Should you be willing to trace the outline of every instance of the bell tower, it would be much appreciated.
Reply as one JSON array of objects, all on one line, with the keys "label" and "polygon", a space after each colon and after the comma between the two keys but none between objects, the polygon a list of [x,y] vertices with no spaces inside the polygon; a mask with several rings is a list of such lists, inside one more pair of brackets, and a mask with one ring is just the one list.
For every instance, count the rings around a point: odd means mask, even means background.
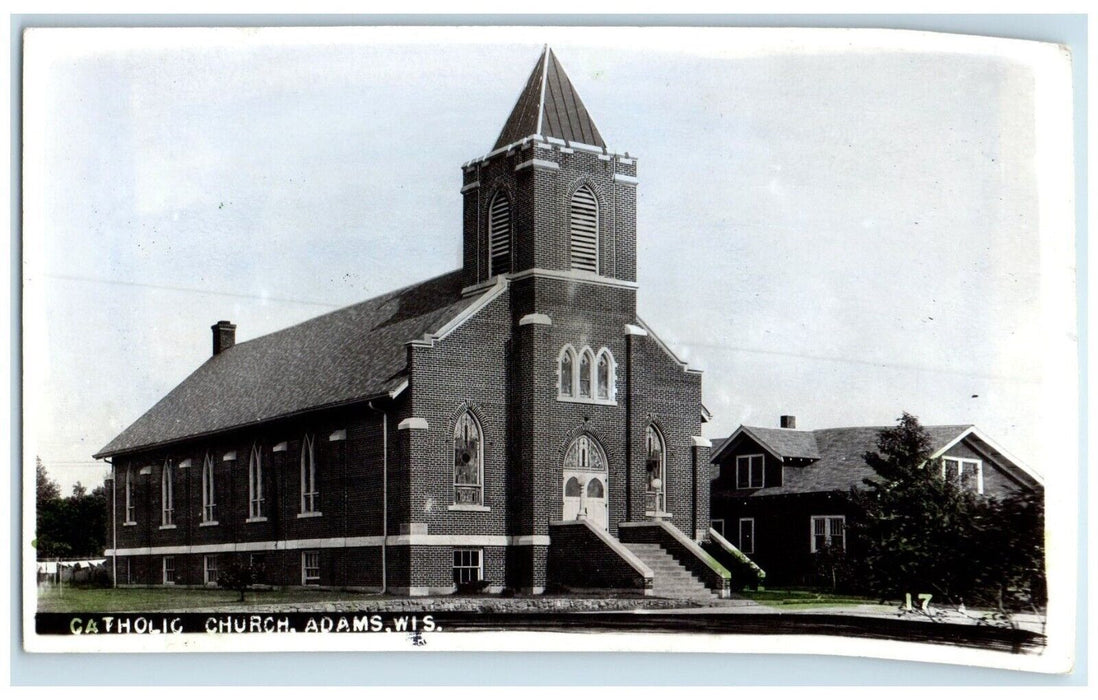
[{"label": "bell tower", "polygon": [[636,282],[636,158],[610,151],[573,85],[551,49],[544,48],[491,152],[463,165],[464,230],[463,263],[465,286],[478,288],[501,275],[519,276],[551,273],[580,280],[612,279]]}]

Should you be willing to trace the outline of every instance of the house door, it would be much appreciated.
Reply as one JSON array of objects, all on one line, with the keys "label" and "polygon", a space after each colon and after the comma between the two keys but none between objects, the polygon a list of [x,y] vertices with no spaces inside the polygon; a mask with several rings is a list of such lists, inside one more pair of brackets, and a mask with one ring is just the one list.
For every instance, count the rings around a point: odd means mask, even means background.
[{"label": "house door", "polygon": [[605,456],[601,448],[593,438],[583,435],[573,441],[565,455],[563,477],[563,501],[562,516],[563,520],[575,520],[582,516],[591,521],[595,526],[605,530],[608,529],[607,489],[607,473]]}]

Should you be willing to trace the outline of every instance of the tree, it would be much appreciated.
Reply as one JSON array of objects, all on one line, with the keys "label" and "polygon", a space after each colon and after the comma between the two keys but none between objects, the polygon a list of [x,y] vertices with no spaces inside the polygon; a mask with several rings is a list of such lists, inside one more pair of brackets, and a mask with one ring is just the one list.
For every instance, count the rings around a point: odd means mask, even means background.
[{"label": "tree", "polygon": [[38,558],[45,559],[63,557],[101,557],[104,551],[107,522],[107,499],[104,486],[100,485],[89,494],[84,486],[78,482],[74,485],[72,495],[68,498],[62,498],[59,485],[50,478],[39,457],[36,461],[36,535],[34,544]]},{"label": "tree", "polygon": [[849,528],[860,549],[856,564],[858,587],[884,599],[902,598],[905,593],[929,593],[942,602],[998,605],[1032,599],[1044,582],[1043,517],[1039,499],[1026,494],[1002,501],[983,497],[943,477],[940,461],[930,459],[930,436],[915,417],[905,412],[895,427],[880,431],[876,450],[863,456],[877,476],[865,480],[865,489],[851,491],[851,499],[856,507]]},{"label": "tree", "polygon": [[61,498],[60,486],[54,481],[50,477],[40,457],[36,457],[36,504],[39,505],[52,500],[56,500]]}]

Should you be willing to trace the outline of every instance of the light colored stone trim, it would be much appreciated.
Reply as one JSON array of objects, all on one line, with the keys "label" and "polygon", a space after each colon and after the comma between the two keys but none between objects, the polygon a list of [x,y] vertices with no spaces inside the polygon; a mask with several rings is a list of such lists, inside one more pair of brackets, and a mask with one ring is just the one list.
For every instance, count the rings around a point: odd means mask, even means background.
[{"label": "light colored stone trim", "polygon": [[572,154],[575,152],[573,148],[564,147],[560,147],[559,152],[563,154]]},{"label": "light colored stone trim", "polygon": [[479,181],[474,181],[462,187],[460,191],[463,194],[473,190],[479,188],[481,184]]},{"label": "light colored stone trim", "polygon": [[171,524],[163,525],[163,524],[158,527],[159,530],[173,530],[178,528],[175,524]]},{"label": "light colored stone trim", "polygon": [[572,270],[552,270],[541,268],[532,268],[512,275],[511,280],[516,281],[532,277],[537,277],[567,281],[573,281],[590,283],[598,285],[631,289],[638,289],[638,283],[601,276],[591,272]]},{"label": "light colored stone trim", "polygon": [[609,161],[613,159],[613,156],[610,154],[604,154],[600,153],[597,157],[599,161]]},{"label": "light colored stone trim", "polygon": [[256,517],[247,518],[245,521],[246,524],[253,523],[261,523],[269,521],[266,516],[258,516]]},{"label": "light colored stone trim", "polygon": [[428,422],[424,419],[420,417],[409,417],[400,422],[397,427],[398,430],[424,430],[428,429]]},{"label": "light colored stone trim", "polygon": [[322,517],[322,512],[316,511],[312,512],[299,513],[295,515],[298,519],[302,519],[315,518]]},{"label": "light colored stone trim", "polygon": [[506,275],[501,275],[496,278],[489,291],[471,304],[447,323],[433,333],[426,334],[423,339],[410,341],[410,344],[431,347],[436,341],[444,339],[482,309],[501,295],[508,287],[508,280]]},{"label": "light colored stone trim", "polygon": [[523,316],[520,320],[518,326],[533,325],[541,325],[552,326],[552,319],[547,315],[539,313],[531,313]]},{"label": "light colored stone trim", "polygon": [[628,336],[628,335],[639,336],[647,336],[648,332],[642,328],[638,326],[631,324],[624,324],[624,334]]},{"label": "light colored stone trim", "polygon": [[640,181],[636,177],[618,173],[615,173],[613,177],[614,181],[624,184],[633,185],[638,185]]},{"label": "light colored stone trim", "polygon": [[710,440],[704,437],[700,436],[692,436],[691,439],[694,447],[704,447],[708,448],[713,446]]},{"label": "light colored stone trim", "polygon": [[181,461],[178,465],[178,469],[186,469],[192,467],[192,459],[188,458]]},{"label": "light colored stone trim", "polygon": [[205,521],[199,523],[199,527],[211,527],[220,525],[218,521]]},{"label": "light colored stone trim", "polygon": [[462,512],[460,511],[473,512],[490,512],[491,508],[483,505],[465,504],[452,504],[447,507],[447,510]]},{"label": "light colored stone trim", "polygon": [[146,466],[139,469],[139,475],[151,475],[152,471],[152,466]]},{"label": "light colored stone trim", "polygon": [[272,452],[275,453],[286,452],[288,449],[288,442],[284,441],[277,444],[272,448]]},{"label": "light colored stone trim", "polygon": [[518,172],[528,167],[532,167],[536,169],[549,170],[555,171],[560,169],[560,165],[555,162],[547,160],[535,158],[516,165],[513,171]]},{"label": "light colored stone trim", "polygon": [[182,545],[110,549],[106,550],[104,556],[126,556],[192,554],[207,554],[241,552],[370,547],[378,547],[384,544],[393,546],[549,546],[551,537],[544,535],[500,536],[403,534],[388,536],[387,540],[380,536],[319,538],[294,540],[242,542],[198,545]]},{"label": "light colored stone trim", "polygon": [[236,451],[231,451],[225,453],[221,461],[237,461],[237,455]]},{"label": "light colored stone trim", "polygon": [[332,432],[329,436],[328,440],[331,442],[346,441],[346,429],[340,429]]},{"label": "light colored stone trim", "polygon": [[631,165],[635,164],[636,160],[635,158],[625,157],[619,157],[619,162],[625,165]]},{"label": "light colored stone trim", "polygon": [[587,144],[579,142],[568,142],[568,146],[575,149],[600,154],[606,150],[602,147]]}]

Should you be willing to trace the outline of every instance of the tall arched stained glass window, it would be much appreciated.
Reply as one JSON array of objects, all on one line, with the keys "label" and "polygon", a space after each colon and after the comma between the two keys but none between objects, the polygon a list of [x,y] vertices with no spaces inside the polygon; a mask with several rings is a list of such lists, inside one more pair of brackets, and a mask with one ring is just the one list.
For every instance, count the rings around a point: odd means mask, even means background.
[{"label": "tall arched stained glass window", "polygon": [[483,444],[481,428],[472,413],[467,411],[456,422],[454,432],[454,505],[483,505]]}]

